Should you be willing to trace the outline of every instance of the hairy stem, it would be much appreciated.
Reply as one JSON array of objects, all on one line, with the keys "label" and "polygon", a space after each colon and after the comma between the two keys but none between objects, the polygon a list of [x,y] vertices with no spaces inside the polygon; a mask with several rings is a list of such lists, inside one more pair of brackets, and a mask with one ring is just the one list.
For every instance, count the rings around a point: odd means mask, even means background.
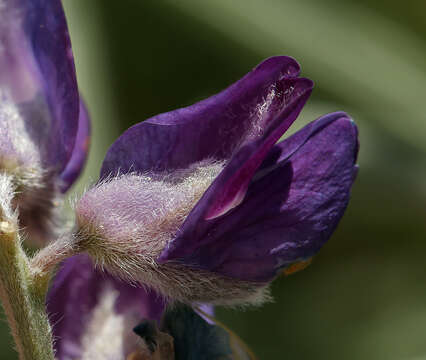
[{"label": "hairy stem", "polygon": [[45,297],[48,285],[43,281],[41,285],[34,276],[27,257],[21,246],[18,230],[16,215],[11,209],[10,204],[13,197],[13,187],[9,177],[0,173],[0,296],[11,331],[21,360],[54,360],[51,329],[45,309]]},{"label": "hairy stem", "polygon": [[64,236],[51,243],[42,249],[37,253],[34,256],[30,261],[31,268],[35,277],[39,278],[44,277],[49,278],[52,273],[59,264],[64,260],[78,253],[79,253],[78,246],[75,245],[72,239],[69,239],[73,236],[70,234],[65,234]]}]

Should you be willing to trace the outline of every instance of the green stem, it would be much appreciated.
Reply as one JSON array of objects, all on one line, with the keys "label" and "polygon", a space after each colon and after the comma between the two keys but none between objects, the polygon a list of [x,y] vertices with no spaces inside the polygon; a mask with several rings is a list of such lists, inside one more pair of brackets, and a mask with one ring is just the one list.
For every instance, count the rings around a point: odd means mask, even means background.
[{"label": "green stem", "polygon": [[4,176],[2,173],[0,187],[1,191],[0,198],[0,297],[19,355],[20,360],[54,360],[54,355],[51,329],[45,309],[46,281],[34,276],[27,257],[21,246],[16,218],[10,210],[7,199],[14,188],[6,189]]}]

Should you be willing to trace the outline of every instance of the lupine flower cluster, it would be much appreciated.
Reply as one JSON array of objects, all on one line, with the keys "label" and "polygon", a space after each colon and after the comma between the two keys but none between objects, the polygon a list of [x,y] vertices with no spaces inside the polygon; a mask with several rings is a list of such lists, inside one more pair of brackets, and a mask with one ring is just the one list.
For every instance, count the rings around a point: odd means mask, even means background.
[{"label": "lupine flower cluster", "polygon": [[[348,204],[351,187],[357,173],[356,161],[358,149],[357,128],[345,112],[330,113],[313,121],[290,137],[280,140],[298,116],[313,89],[313,81],[299,76],[300,66],[295,60],[286,56],[270,57],[222,92],[191,106],[155,116],[128,129],[111,146],[102,164],[99,178],[74,204],[74,225],[69,227],[59,204],[83,168],[89,145],[90,125],[88,112],[79,94],[67,25],[60,0],[0,0],[0,295],[21,359],[97,360],[188,359],[253,359],[254,355],[238,338],[214,320],[212,305],[259,305],[271,299],[269,284],[282,273],[289,273],[306,265],[332,235]],[[33,257],[26,255],[21,246],[23,240],[41,248]]]}]

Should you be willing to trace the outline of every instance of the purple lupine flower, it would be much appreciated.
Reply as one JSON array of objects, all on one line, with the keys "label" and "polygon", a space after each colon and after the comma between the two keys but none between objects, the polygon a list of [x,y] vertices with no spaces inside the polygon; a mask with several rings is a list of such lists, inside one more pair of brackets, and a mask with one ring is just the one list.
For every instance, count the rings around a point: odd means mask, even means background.
[{"label": "purple lupine flower", "polygon": [[123,359],[140,349],[139,338],[133,333],[133,329],[142,319],[159,320],[164,308],[164,301],[154,292],[131,286],[93,268],[91,259],[85,255],[79,255],[66,260],[56,277],[48,297],[47,305],[55,338],[56,357],[60,360],[85,359]]},{"label": "purple lupine flower", "polygon": [[55,197],[69,188],[81,172],[85,161],[89,143],[90,124],[87,112],[79,96],[70,41],[65,18],[60,0],[5,0],[0,3],[0,124],[1,135],[0,142],[0,169],[14,174],[19,192],[15,205],[19,207],[21,224],[33,239],[48,241],[51,230],[48,224],[52,216]]},{"label": "purple lupine flower", "polygon": [[267,59],[244,77],[220,93],[192,106],[156,116],[130,128],[109,149],[103,164],[100,182],[83,196],[76,206],[78,230],[76,237],[79,248],[88,252],[98,265],[127,280],[146,284],[168,298],[189,302],[197,301],[223,304],[246,303],[260,303],[266,299],[268,283],[283,270],[295,263],[305,261],[315,255],[334,231],[348,203],[351,186],[357,173],[356,159],[358,150],[357,128],[347,114],[339,112],[326,115],[312,122],[292,136],[277,143],[299,114],[312,90],[313,82],[299,76],[299,66],[293,58],[281,56]]},{"label": "purple lupine flower", "polygon": [[[94,268],[91,259],[86,255],[78,255],[65,261],[56,277],[49,293],[47,305],[55,339],[55,351],[57,360],[71,360],[75,359],[100,360],[199,359],[213,360],[220,359],[252,359],[250,353],[232,333],[204,319],[188,306],[173,306],[166,311],[164,298],[150,290],[132,286]],[[211,315],[211,307],[202,304],[199,309]]]}]

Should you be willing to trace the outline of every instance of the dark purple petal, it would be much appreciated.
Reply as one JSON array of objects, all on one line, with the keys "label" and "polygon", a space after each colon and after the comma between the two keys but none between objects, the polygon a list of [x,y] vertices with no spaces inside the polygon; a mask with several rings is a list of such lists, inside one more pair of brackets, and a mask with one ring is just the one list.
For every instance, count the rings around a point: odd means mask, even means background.
[{"label": "dark purple petal", "polygon": [[115,305],[115,310],[119,313],[131,312],[135,317],[135,324],[145,318],[159,320],[164,308],[164,302],[153,292],[148,292],[141,288],[136,288],[109,275],[94,270],[90,258],[85,255],[79,255],[66,260],[55,278],[53,285],[48,294],[47,307],[54,335],[57,340],[55,344],[57,359],[71,359],[80,358],[81,352],[81,337],[84,333],[92,311],[101,299],[104,290],[109,287],[119,292]]},{"label": "dark purple petal", "polygon": [[73,153],[78,126],[79,112],[79,97],[69,35],[63,9],[60,0],[17,0],[5,2],[0,10],[1,21],[0,28],[0,88],[5,96],[9,96],[9,101],[15,104],[25,125],[25,131],[31,140],[39,150],[43,166],[55,174],[59,174],[66,166]]},{"label": "dark purple petal", "polygon": [[64,194],[78,177],[83,169],[85,165],[90,144],[90,132],[91,134],[90,118],[86,107],[83,101],[80,101],[80,106],[78,130],[72,155],[66,167],[60,175],[61,181],[62,179],[61,190]]},{"label": "dark purple petal", "polygon": [[[208,158],[227,159],[240,147],[249,141],[258,139],[269,126],[282,116],[288,102],[293,102],[297,91],[305,92],[312,87],[310,81],[297,78],[299,71],[299,66],[295,60],[288,57],[283,56],[267,59],[240,80],[218,94],[191,106],[155,116],[130,128],[111,146],[105,158],[100,177],[105,177],[112,173],[134,171],[140,172],[151,171],[173,171],[174,169],[187,167],[195,162]],[[293,86],[305,89],[294,90]]]},{"label": "dark purple petal", "polygon": [[223,216],[210,220],[205,220],[195,212],[203,199],[199,203],[185,221],[178,235],[159,259],[163,262],[173,260],[244,280],[267,281],[273,278],[278,270],[290,264],[313,256],[329,238],[336,227],[348,203],[352,183],[356,174],[356,158],[358,147],[356,125],[343,113],[333,113],[325,116],[311,123],[289,138],[274,146],[249,186],[246,196],[240,205]]}]

